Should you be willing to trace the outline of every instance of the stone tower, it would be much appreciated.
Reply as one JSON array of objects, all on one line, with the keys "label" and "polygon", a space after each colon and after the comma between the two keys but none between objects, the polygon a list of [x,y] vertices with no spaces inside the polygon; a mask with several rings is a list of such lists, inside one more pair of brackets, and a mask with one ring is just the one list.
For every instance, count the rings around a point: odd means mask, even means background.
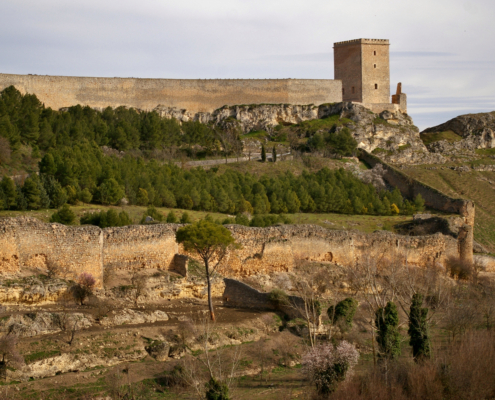
[{"label": "stone tower", "polygon": [[389,40],[385,39],[356,39],[352,40],[334,43],[334,79],[342,81],[342,87],[343,101],[351,101],[365,103],[390,103],[390,78],[389,55]]}]

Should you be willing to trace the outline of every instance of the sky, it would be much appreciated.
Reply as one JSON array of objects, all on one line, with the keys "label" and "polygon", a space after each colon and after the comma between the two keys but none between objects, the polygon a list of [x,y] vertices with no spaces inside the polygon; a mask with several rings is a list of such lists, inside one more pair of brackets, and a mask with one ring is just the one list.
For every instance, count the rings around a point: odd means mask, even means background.
[{"label": "sky", "polygon": [[420,129],[439,124],[460,114],[495,111],[495,0],[296,0],[136,0],[1,0],[0,9],[0,73],[83,76],[160,78],[279,78],[333,79],[333,42],[360,38],[390,39],[391,90],[395,92],[396,82],[402,82],[403,92],[408,94],[408,112]]}]

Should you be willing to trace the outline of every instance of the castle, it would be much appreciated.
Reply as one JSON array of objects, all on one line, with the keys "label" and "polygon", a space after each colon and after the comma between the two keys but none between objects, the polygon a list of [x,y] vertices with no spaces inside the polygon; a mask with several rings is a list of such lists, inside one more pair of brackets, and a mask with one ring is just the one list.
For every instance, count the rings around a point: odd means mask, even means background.
[{"label": "castle", "polygon": [[12,85],[23,93],[35,94],[45,106],[58,110],[78,104],[100,109],[123,106],[149,111],[159,106],[186,110],[193,113],[211,112],[220,107],[247,104],[292,104],[297,105],[335,103],[346,101],[361,103],[374,112],[380,112],[386,110],[407,112],[406,95],[401,93],[399,84],[397,94],[390,98],[389,40],[381,39],[358,39],[334,43],[335,79],[159,79],[75,77],[0,74],[0,91]]}]

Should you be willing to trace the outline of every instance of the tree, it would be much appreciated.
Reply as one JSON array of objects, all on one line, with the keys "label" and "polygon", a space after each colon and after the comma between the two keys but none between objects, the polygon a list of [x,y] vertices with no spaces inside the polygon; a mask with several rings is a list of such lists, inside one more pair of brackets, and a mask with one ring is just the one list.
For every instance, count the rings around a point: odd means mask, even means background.
[{"label": "tree", "polygon": [[277,147],[273,146],[272,151],[272,161],[275,162],[277,161],[277,155],[276,148]]},{"label": "tree", "polygon": [[316,387],[319,394],[323,395],[327,395],[335,391],[339,383],[345,380],[346,377],[358,362],[359,354],[355,347],[346,341],[342,341],[336,348],[330,343],[326,343],[310,348],[308,352],[303,356],[302,361],[306,374],[310,380]]},{"label": "tree", "polygon": [[84,203],[90,203],[93,197],[89,189],[87,188],[85,188],[79,192],[78,195],[79,200]]},{"label": "tree", "polygon": [[261,152],[261,160],[262,162],[266,162],[266,150],[264,145],[262,143]]},{"label": "tree", "polygon": [[416,361],[426,358],[430,358],[431,354],[431,347],[429,331],[428,314],[428,308],[422,308],[423,298],[422,294],[417,293],[413,295],[409,316],[409,326],[408,333],[410,337],[409,343],[413,349],[413,356]]},{"label": "tree", "polygon": [[401,354],[401,337],[398,329],[399,323],[399,317],[396,305],[393,302],[389,301],[385,308],[381,307],[376,312],[375,324],[377,331],[377,342],[379,346],[380,354],[379,354],[382,359],[395,359]]},{"label": "tree", "polygon": [[115,204],[119,202],[124,196],[124,192],[122,188],[114,178],[107,179],[100,185],[99,190],[100,199],[101,203],[106,205],[111,204]]},{"label": "tree", "polygon": [[351,156],[357,148],[357,142],[354,138],[350,132],[348,128],[344,128],[339,132],[331,133],[326,139],[326,140],[333,152],[341,157],[346,156]]},{"label": "tree", "polygon": [[141,206],[146,206],[149,204],[149,200],[148,193],[145,189],[141,188],[139,188],[136,200],[137,204]]},{"label": "tree", "polygon": [[16,204],[16,187],[14,182],[10,177],[6,176],[4,176],[1,182],[1,187],[5,196],[6,204],[3,206],[7,209],[11,209],[15,208]]},{"label": "tree", "polygon": [[76,223],[76,214],[73,212],[68,204],[64,204],[58,211],[51,215],[50,222],[55,222],[60,223],[66,225],[75,225]]},{"label": "tree", "polygon": [[94,287],[96,283],[95,278],[91,274],[87,272],[82,272],[84,273],[80,274],[75,284],[71,287],[71,291],[76,301],[79,301],[81,305],[84,305],[84,302],[93,292]]},{"label": "tree", "polygon": [[57,170],[57,168],[52,154],[48,153],[42,158],[42,159],[39,163],[39,170],[41,174],[54,175],[56,174]]},{"label": "tree", "polygon": [[418,192],[418,194],[414,199],[414,206],[417,212],[418,211],[420,212],[425,210],[424,209],[425,202],[422,196]]},{"label": "tree", "polygon": [[23,364],[24,360],[17,348],[18,337],[13,334],[8,334],[0,338],[0,353],[1,357],[0,366],[0,376],[6,379],[6,371],[8,367],[16,367]]},{"label": "tree", "polygon": [[181,217],[180,222],[182,224],[190,224],[191,222],[190,215],[186,212],[184,212]]},{"label": "tree", "polygon": [[172,210],[167,214],[166,221],[168,223],[177,223],[177,218],[173,210]]},{"label": "tree", "polygon": [[[211,295],[211,277],[230,250],[237,247],[235,240],[228,229],[220,225],[204,220],[203,220],[181,228],[177,230],[176,237],[177,242],[183,244],[185,250],[195,253],[201,258],[204,263],[207,283],[208,301],[210,316],[213,321],[215,320],[213,305]],[[211,264],[215,261],[214,265]]]},{"label": "tree", "polygon": [[358,301],[353,298],[349,297],[337,303],[335,307],[333,305],[328,308],[327,313],[328,317],[332,323],[336,323],[342,321],[344,329],[348,330],[348,329],[352,328],[352,324],[354,316],[357,310]]}]

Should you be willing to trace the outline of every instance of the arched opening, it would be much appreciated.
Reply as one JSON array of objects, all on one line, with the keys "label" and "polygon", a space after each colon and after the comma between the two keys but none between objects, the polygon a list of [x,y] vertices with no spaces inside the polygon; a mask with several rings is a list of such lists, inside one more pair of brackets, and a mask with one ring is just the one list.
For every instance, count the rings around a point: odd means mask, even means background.
[{"label": "arched opening", "polygon": [[376,69],[376,64],[374,64],[374,68]]},{"label": "arched opening", "polygon": [[375,84],[375,89],[378,89],[378,84]]}]

